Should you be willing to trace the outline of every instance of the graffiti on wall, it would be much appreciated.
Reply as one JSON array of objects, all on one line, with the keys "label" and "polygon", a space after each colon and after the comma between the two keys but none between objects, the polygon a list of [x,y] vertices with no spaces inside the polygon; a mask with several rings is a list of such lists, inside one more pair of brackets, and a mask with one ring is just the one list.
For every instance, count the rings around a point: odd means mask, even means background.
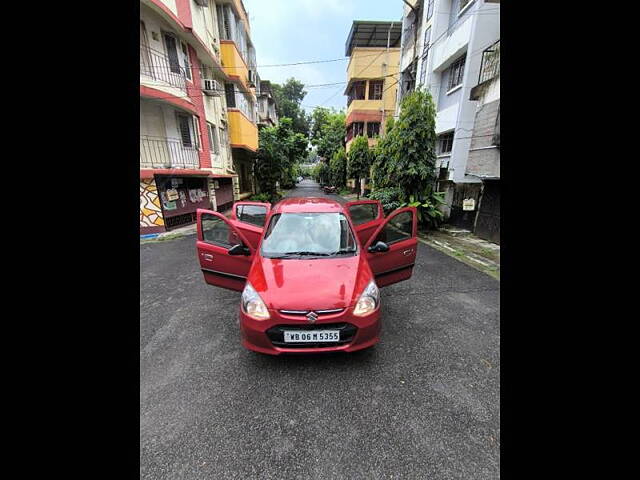
[{"label": "graffiti on wall", "polygon": [[164,222],[156,185],[154,179],[141,179],[140,184],[140,227],[147,227],[164,226]]}]

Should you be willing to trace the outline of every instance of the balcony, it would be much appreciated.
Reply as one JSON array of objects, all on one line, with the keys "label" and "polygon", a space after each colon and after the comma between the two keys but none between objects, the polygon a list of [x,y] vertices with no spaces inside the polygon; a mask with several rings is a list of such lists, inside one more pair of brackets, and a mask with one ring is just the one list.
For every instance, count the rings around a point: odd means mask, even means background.
[{"label": "balcony", "polygon": [[199,169],[199,158],[198,151],[195,147],[189,146],[185,146],[181,139],[175,139],[159,137],[140,136],[140,168],[172,168],[195,169]]},{"label": "balcony", "polygon": [[228,110],[228,119],[230,135],[230,143],[233,148],[241,148],[253,152],[257,151],[258,147],[258,131],[257,126],[242,113],[238,110]]},{"label": "balcony", "polygon": [[482,54],[481,64],[478,83],[471,91],[470,96],[470,100],[477,100],[487,84],[492,80],[500,75],[500,40],[499,40],[483,51]]},{"label": "balcony", "polygon": [[177,61],[173,61],[166,55],[150,48],[146,46],[140,45],[140,69],[141,83],[145,80],[150,80],[155,83],[176,88],[186,93],[186,82],[184,70]]}]

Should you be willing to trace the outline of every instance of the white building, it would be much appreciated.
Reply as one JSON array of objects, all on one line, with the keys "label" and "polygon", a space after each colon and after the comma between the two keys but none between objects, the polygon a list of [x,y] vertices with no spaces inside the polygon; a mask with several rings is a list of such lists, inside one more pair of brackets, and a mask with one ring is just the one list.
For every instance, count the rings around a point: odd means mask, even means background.
[{"label": "white building", "polygon": [[479,177],[467,174],[467,164],[472,143],[477,104],[477,100],[470,100],[470,92],[478,84],[483,52],[500,39],[500,2],[485,0],[407,0],[413,5],[413,9],[405,4],[403,18],[403,35],[401,45],[400,84],[398,106],[403,95],[419,86],[431,92],[437,110],[436,125],[438,159],[436,166],[439,170],[440,190],[447,192],[445,213],[450,223],[472,229],[477,211],[462,211],[463,199],[474,198],[477,206],[482,183]]}]

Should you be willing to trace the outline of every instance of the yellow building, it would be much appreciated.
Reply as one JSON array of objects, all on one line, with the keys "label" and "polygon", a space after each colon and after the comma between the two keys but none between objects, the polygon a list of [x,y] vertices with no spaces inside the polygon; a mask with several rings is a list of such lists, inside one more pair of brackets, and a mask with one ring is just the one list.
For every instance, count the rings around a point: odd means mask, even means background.
[{"label": "yellow building", "polygon": [[354,137],[360,135],[368,136],[370,147],[376,143],[375,136],[382,133],[387,119],[395,113],[399,72],[401,29],[403,24],[399,21],[354,21],[346,43],[346,56],[350,57],[347,69],[347,84],[344,94],[348,96],[346,124],[347,128],[346,146],[347,152]]},{"label": "yellow building", "polygon": [[242,0],[216,0],[217,17],[220,36],[220,51],[223,70],[229,80],[225,84],[225,92],[229,132],[229,140],[232,151],[233,160],[238,177],[238,183],[236,187],[236,198],[243,199],[251,195],[254,191],[252,165],[258,147],[257,102],[255,89],[259,82],[256,67],[256,54],[250,35],[250,25]]}]

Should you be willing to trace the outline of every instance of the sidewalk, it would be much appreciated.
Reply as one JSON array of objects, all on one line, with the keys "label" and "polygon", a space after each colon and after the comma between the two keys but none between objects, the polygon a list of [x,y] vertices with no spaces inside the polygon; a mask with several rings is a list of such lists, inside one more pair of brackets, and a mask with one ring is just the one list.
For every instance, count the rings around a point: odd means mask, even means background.
[{"label": "sidewalk", "polygon": [[419,240],[424,243],[465,263],[499,280],[500,280],[500,245],[480,239],[467,230],[463,230],[445,225],[439,230],[424,232],[419,232]]}]

